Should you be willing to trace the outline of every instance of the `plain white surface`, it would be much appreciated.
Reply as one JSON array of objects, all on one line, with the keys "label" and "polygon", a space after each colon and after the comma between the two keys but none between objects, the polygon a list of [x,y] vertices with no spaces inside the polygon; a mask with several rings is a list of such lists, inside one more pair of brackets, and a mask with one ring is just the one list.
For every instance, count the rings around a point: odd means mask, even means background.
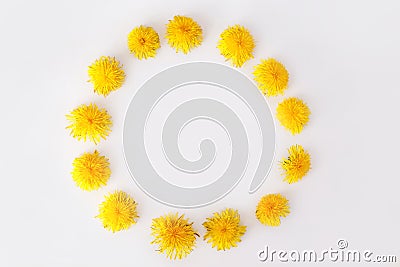
[{"label": "plain white surface", "polygon": [[[352,249],[369,249],[378,254],[397,255],[399,261],[400,215],[398,210],[400,181],[398,167],[400,145],[398,120],[400,91],[398,87],[400,51],[398,1],[153,1],[42,1],[4,1],[0,7],[1,56],[1,83],[2,101],[0,108],[2,119],[0,166],[2,182],[0,198],[0,266],[194,266],[266,266],[257,260],[257,252],[266,245],[276,249],[314,249],[318,251],[336,246],[338,238],[345,238]],[[257,42],[254,58],[240,70],[251,77],[252,68],[261,58],[274,57],[284,62],[290,73],[290,83],[286,96],[299,96],[309,104],[312,114],[310,123],[300,135],[293,137],[281,127],[277,127],[277,161],[286,155],[286,148],[295,142],[304,145],[311,153],[313,169],[300,183],[289,185],[283,182],[276,162],[267,181],[255,195],[246,194],[248,183],[242,183],[229,195],[213,205],[194,210],[177,210],[156,202],[140,191],[129,176],[122,154],[122,131],[123,115],[133,94],[146,79],[169,66],[195,60],[225,62],[215,47],[220,32],[226,27],[239,22],[249,28]],[[171,211],[183,212],[195,222],[196,229],[203,235],[202,221],[213,212],[225,207],[233,207],[239,210],[248,230],[238,247],[225,252],[217,251],[199,238],[195,250],[184,260],[172,262],[156,252],[156,247],[150,244],[150,219]],[[163,37],[165,23],[176,14],[193,16],[204,28],[204,43],[188,55],[175,54],[163,38],[157,58],[139,62],[128,53],[125,37],[133,27],[142,24],[153,26]],[[79,104],[93,101],[108,109],[114,121],[111,136],[97,146],[74,140],[64,128],[67,124],[64,115]],[[115,189],[122,189],[133,195],[139,204],[140,221],[127,231],[114,234],[104,230],[95,216],[103,195]],[[111,159],[112,176],[107,186],[96,192],[84,192],[75,186],[69,174],[73,158],[95,148],[100,150]],[[95,95],[87,76],[87,66],[101,55],[117,56],[127,72],[127,80],[122,89],[105,98]],[[278,228],[265,228],[254,217],[255,205],[262,194],[280,192],[290,199],[291,213]],[[274,110],[283,97],[267,99]]]}]

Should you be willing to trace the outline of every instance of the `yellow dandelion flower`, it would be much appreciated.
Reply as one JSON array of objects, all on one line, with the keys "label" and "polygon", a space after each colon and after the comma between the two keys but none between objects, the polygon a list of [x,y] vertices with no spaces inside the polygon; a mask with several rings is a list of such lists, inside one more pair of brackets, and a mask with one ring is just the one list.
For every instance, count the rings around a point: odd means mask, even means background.
[{"label": "yellow dandelion flower", "polygon": [[158,251],[161,253],[165,253],[168,258],[173,259],[181,259],[189,254],[194,248],[196,239],[199,235],[195,231],[192,226],[193,222],[189,222],[187,218],[186,220],[183,215],[179,216],[176,212],[176,214],[170,214],[153,219],[151,228],[152,232],[152,236],[155,238],[150,244],[158,244],[159,248]]},{"label": "yellow dandelion flower", "polygon": [[286,217],[290,212],[289,208],[288,201],[285,197],[280,194],[269,194],[262,197],[258,204],[256,208],[256,217],[262,224],[270,226],[279,226],[281,222],[279,217]]},{"label": "yellow dandelion flower", "polygon": [[139,60],[144,59],[151,57],[155,57],[156,53],[156,50],[160,48],[160,42],[158,33],[151,27],[146,27],[142,25],[135,28],[129,33],[128,38],[128,47],[131,53],[135,55]]},{"label": "yellow dandelion flower", "polygon": [[121,87],[125,79],[125,74],[119,62],[113,57],[107,57],[103,56],[96,60],[93,64],[88,67],[88,74],[90,78],[89,81],[93,83],[94,87],[94,92],[100,95],[107,96],[109,93],[118,89]]},{"label": "yellow dandelion flower", "polygon": [[85,141],[88,139],[96,144],[102,139],[106,139],[106,138],[111,130],[110,128],[112,124],[111,117],[105,109],[99,109],[96,104],[91,104],[89,105],[82,105],[73,110],[70,114],[66,115],[67,119],[72,123],[66,127],[66,128],[71,130],[70,134],[75,138],[79,140],[83,139]]},{"label": "yellow dandelion flower", "polygon": [[136,223],[136,219],[139,217],[137,213],[137,204],[133,198],[126,193],[122,191],[116,191],[106,196],[105,197],[105,201],[99,205],[99,213],[96,217],[100,219],[105,229],[115,232],[128,229],[132,225]]},{"label": "yellow dandelion flower", "polygon": [[278,105],[277,110],[277,117],[281,124],[283,126],[293,134],[297,134],[301,132],[303,128],[309,121],[310,110],[306,104],[300,99],[293,97],[291,97],[284,100]]},{"label": "yellow dandelion flower", "polygon": [[87,191],[91,191],[97,189],[106,184],[111,174],[111,171],[109,167],[109,162],[107,158],[103,156],[102,157],[96,149],[93,153],[85,153],[81,156],[74,159],[73,166],[72,177],[78,187],[82,189]]},{"label": "yellow dandelion flower", "polygon": [[288,83],[289,76],[288,72],[283,64],[272,58],[265,60],[261,60],[261,63],[255,66],[255,70],[253,73],[255,77],[254,78],[263,94],[269,96],[274,96],[283,94],[287,87]]},{"label": "yellow dandelion flower", "polygon": [[221,33],[219,42],[217,47],[219,48],[220,52],[227,60],[231,60],[232,64],[236,67],[240,67],[247,61],[253,57],[253,51],[255,47],[255,43],[253,38],[249,31],[245,27],[238,25],[234,25],[236,26],[229,27]]},{"label": "yellow dandelion flower", "polygon": [[241,237],[246,231],[246,226],[240,225],[240,216],[237,210],[230,209],[228,208],[219,213],[214,213],[212,218],[207,218],[203,225],[206,229],[206,233],[204,238],[208,243],[212,243],[212,247],[216,247],[218,251],[219,250],[224,250],[229,249],[232,247],[237,247],[237,243],[241,241]]},{"label": "yellow dandelion flower", "polygon": [[290,184],[296,182],[300,180],[307,174],[311,167],[310,154],[306,151],[304,149],[301,145],[293,145],[288,149],[289,155],[288,157],[283,159],[283,161],[279,163],[284,172],[284,176],[285,176],[284,180]]},{"label": "yellow dandelion flower", "polygon": [[177,51],[175,52],[182,51],[185,55],[193,48],[199,46],[202,42],[203,37],[202,34],[202,29],[200,25],[195,21],[191,18],[183,16],[174,16],[173,20],[170,20],[167,26],[167,30],[166,37],[169,45]]}]

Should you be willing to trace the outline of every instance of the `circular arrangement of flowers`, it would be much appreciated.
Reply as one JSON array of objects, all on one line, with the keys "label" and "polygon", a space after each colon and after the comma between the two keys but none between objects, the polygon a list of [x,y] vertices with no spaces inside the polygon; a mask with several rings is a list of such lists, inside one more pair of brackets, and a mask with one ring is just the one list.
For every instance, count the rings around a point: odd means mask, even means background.
[{"label": "circular arrangement of flowers", "polygon": [[[183,214],[168,213],[152,220],[151,231],[153,238],[152,244],[157,247],[156,251],[163,253],[170,259],[182,259],[192,252],[199,237],[196,225]],[[79,140],[92,142],[96,145],[107,137],[111,130],[112,120],[107,110],[92,103],[88,105],[80,105],[65,116],[70,124],[66,127],[70,132],[71,136]],[[217,250],[228,250],[237,246],[246,231],[246,226],[241,224],[239,211],[230,207],[210,215],[202,224],[206,231],[203,239]],[[105,229],[114,232],[128,229],[140,219],[137,210],[137,204],[132,196],[123,191],[117,190],[106,195],[103,202],[99,204],[99,213],[96,217],[101,221]],[[72,179],[79,188],[86,191],[96,190],[106,185],[111,176],[109,159],[98,150],[86,152],[76,158],[72,164]],[[222,56],[236,68],[240,68],[253,57],[253,52],[256,46],[253,36],[248,29],[241,25],[232,25],[223,30],[216,46]],[[125,72],[118,59],[108,56],[101,56],[88,67],[89,80],[93,85],[94,93],[106,97],[123,86],[125,79]],[[184,16],[176,16],[166,24],[166,42],[178,53],[186,54],[201,45],[203,38],[203,29],[194,19]],[[260,91],[268,98],[284,94],[288,87],[289,74],[283,63],[274,58],[261,59],[259,64],[254,67],[254,79]],[[281,126],[294,135],[300,134],[309,121],[310,110],[304,101],[296,97],[289,97],[280,102],[276,110],[276,116]],[[127,47],[132,55],[139,60],[145,60],[156,56],[161,47],[159,34],[150,26],[141,25],[132,29],[127,38]],[[254,215],[259,222],[267,227],[275,227],[281,225],[281,220],[290,214],[289,201],[284,195],[277,193],[263,196],[255,208]],[[282,171],[283,180],[289,184],[296,183],[306,176],[311,167],[310,155],[300,144],[295,144],[288,148],[288,155],[279,162],[279,167]]]}]

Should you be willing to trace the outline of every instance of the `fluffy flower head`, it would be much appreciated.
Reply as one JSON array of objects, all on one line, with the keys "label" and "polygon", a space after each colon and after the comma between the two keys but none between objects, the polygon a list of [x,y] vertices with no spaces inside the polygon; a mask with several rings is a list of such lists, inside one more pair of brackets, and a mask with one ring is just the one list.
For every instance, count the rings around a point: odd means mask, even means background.
[{"label": "fluffy flower head", "polygon": [[91,65],[88,68],[89,81],[93,83],[95,92],[100,95],[107,96],[109,93],[118,89],[121,87],[125,79],[125,74],[119,62],[113,57],[107,57],[103,56],[98,59]]},{"label": "fluffy flower head", "polygon": [[85,153],[81,156],[74,159],[73,164],[72,177],[75,182],[77,186],[84,190],[89,191],[95,190],[106,184],[111,174],[111,171],[109,167],[109,162],[107,158],[103,156],[102,157],[96,149],[93,153]]},{"label": "fluffy flower head", "polygon": [[66,115],[67,119],[72,123],[65,128],[70,129],[71,135],[78,140],[82,140],[86,141],[88,139],[96,144],[102,139],[106,139],[106,138],[111,130],[110,128],[112,124],[111,117],[105,109],[99,109],[96,104],[85,105],[83,104],[73,110],[70,114]]},{"label": "fluffy flower head", "polygon": [[255,66],[254,76],[259,88],[264,95],[270,96],[274,96],[283,94],[286,88],[287,88],[289,76],[288,72],[283,64],[272,58],[265,60],[261,60],[261,63]]},{"label": "fluffy flower head", "polygon": [[306,151],[304,149],[301,145],[293,145],[288,149],[289,155],[288,157],[283,159],[280,165],[284,172],[284,177],[285,175],[284,181],[288,182],[289,184],[294,183],[300,180],[307,174],[311,167],[310,154]]},{"label": "fluffy flower head", "polygon": [[189,222],[187,218],[186,220],[183,215],[179,216],[176,212],[176,214],[170,214],[153,219],[151,228],[152,232],[152,235],[155,239],[150,243],[154,244],[158,244],[159,248],[158,251],[161,253],[165,253],[168,258],[173,259],[181,259],[187,256],[194,248],[197,234],[194,230],[192,226],[193,222]]},{"label": "fluffy flower head", "polygon": [[229,27],[221,33],[219,42],[217,47],[219,48],[220,52],[226,59],[226,60],[230,60],[235,67],[240,67],[247,61],[253,57],[253,51],[255,47],[255,43],[253,38],[249,31],[245,27],[238,25],[234,25],[236,26]]},{"label": "fluffy flower head", "polygon": [[151,57],[155,57],[157,48],[160,48],[160,42],[158,33],[151,27],[146,27],[142,25],[135,28],[129,33],[128,38],[128,47],[131,53],[135,55],[139,60],[144,59]]},{"label": "fluffy flower head", "polygon": [[262,197],[258,204],[256,208],[256,217],[262,224],[270,226],[279,226],[281,222],[279,217],[286,217],[290,212],[289,208],[288,201],[285,197],[280,194],[269,194]]},{"label": "fluffy flower head", "polygon": [[106,196],[105,197],[105,201],[99,205],[99,214],[97,216],[102,222],[105,229],[115,232],[128,229],[131,225],[136,223],[136,219],[138,218],[137,209],[136,210],[137,204],[132,197],[131,197],[126,193],[122,191],[116,191]]},{"label": "fluffy flower head", "polygon": [[309,121],[310,110],[308,107],[300,98],[291,97],[284,100],[278,105],[277,110],[277,117],[281,124],[283,126],[293,134],[297,134],[301,132],[303,128]]},{"label": "fluffy flower head", "polygon": [[198,47],[201,43],[203,38],[202,33],[202,29],[198,23],[191,18],[183,16],[174,16],[173,21],[171,19],[167,25],[167,30],[166,37],[169,45],[177,51],[175,52],[182,51],[185,55],[193,48]]},{"label": "fluffy flower head", "polygon": [[206,233],[203,239],[212,244],[212,247],[216,247],[218,251],[219,250],[226,250],[232,247],[236,247],[238,242],[241,242],[241,237],[246,231],[246,226],[240,225],[240,216],[237,210],[230,209],[228,208],[219,213],[214,213],[212,218],[207,218],[203,225],[206,229]]}]

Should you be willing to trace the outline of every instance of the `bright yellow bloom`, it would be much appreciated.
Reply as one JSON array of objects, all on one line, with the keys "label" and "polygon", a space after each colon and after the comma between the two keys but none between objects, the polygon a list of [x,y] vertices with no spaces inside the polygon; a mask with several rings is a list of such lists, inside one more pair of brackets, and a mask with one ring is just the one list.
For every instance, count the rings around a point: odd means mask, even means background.
[{"label": "bright yellow bloom", "polygon": [[253,57],[253,51],[255,47],[255,43],[253,38],[249,31],[245,27],[238,25],[232,26],[234,27],[229,27],[221,33],[219,42],[217,47],[219,48],[220,52],[227,60],[231,60],[232,64],[236,67],[240,67],[247,61]]},{"label": "bright yellow bloom", "polygon": [[189,222],[188,219],[184,219],[184,215],[178,216],[178,213],[174,214],[170,214],[153,219],[151,228],[152,232],[152,236],[155,238],[150,244],[158,244],[160,253],[165,253],[169,259],[181,259],[189,254],[193,249],[195,245],[196,236],[199,236],[194,230],[192,226],[193,222]]},{"label": "bright yellow bloom", "polygon": [[289,155],[287,158],[283,158],[283,161],[279,163],[284,172],[285,177],[284,180],[290,184],[296,182],[300,180],[307,174],[311,167],[310,154],[306,151],[304,149],[301,145],[293,145],[288,149]]},{"label": "bright yellow bloom", "polygon": [[278,105],[277,110],[277,117],[281,124],[283,126],[293,134],[297,134],[301,132],[303,128],[309,121],[310,110],[306,104],[300,99],[293,97],[291,97],[284,100]]},{"label": "bright yellow bloom", "polygon": [[281,222],[279,217],[286,217],[290,212],[289,208],[288,201],[285,197],[280,194],[269,194],[262,197],[258,204],[256,208],[256,217],[262,224],[270,226],[279,226]]},{"label": "bright yellow bloom", "polygon": [[286,88],[287,88],[289,76],[288,72],[283,64],[272,58],[265,60],[261,60],[261,63],[256,66],[254,72],[255,80],[258,84],[259,89],[261,90],[264,95],[270,96],[274,96],[283,94]]},{"label": "bright yellow bloom", "polygon": [[151,57],[155,57],[157,48],[160,48],[160,42],[158,33],[151,27],[146,27],[142,25],[135,28],[129,33],[128,38],[128,47],[131,53],[135,55],[139,60],[144,59]]},{"label": "bright yellow bloom", "polygon": [[88,74],[90,78],[89,81],[93,83],[95,92],[100,95],[107,96],[109,93],[118,89],[121,87],[125,79],[125,74],[119,62],[113,57],[107,57],[103,56],[96,60],[93,64],[88,67]]},{"label": "bright yellow bloom", "polygon": [[111,231],[115,233],[115,232],[128,229],[132,225],[136,223],[135,219],[139,217],[137,213],[137,204],[132,197],[131,197],[126,193],[122,191],[116,191],[106,196],[105,197],[105,201],[99,205],[99,215],[95,216],[102,221],[104,228]]},{"label": "bright yellow bloom", "polygon": [[228,208],[219,213],[214,213],[212,218],[207,218],[203,225],[206,229],[206,233],[204,238],[208,243],[212,243],[212,247],[216,247],[218,251],[219,250],[224,250],[229,249],[232,247],[237,247],[237,243],[241,241],[241,237],[246,231],[246,226],[240,225],[240,216],[237,210],[230,209]]},{"label": "bright yellow bloom", "polygon": [[75,138],[79,140],[83,139],[85,141],[88,139],[96,144],[102,139],[106,139],[106,138],[111,130],[110,128],[112,124],[111,117],[105,109],[99,109],[96,104],[92,104],[88,105],[81,105],[72,111],[70,114],[66,115],[67,119],[72,123],[65,128],[71,129],[70,134]]},{"label": "bright yellow bloom", "polygon": [[109,167],[109,162],[107,158],[103,156],[102,157],[96,149],[93,153],[85,153],[81,156],[74,159],[73,166],[72,177],[78,187],[82,189],[87,191],[91,191],[97,189],[106,184],[111,174],[111,171]]},{"label": "bright yellow bloom", "polygon": [[185,55],[193,48],[199,46],[202,42],[203,37],[202,34],[202,29],[200,25],[195,21],[191,18],[183,16],[174,16],[174,19],[169,21],[167,25],[167,30],[166,37],[169,45],[175,49],[177,53],[180,49]]}]

